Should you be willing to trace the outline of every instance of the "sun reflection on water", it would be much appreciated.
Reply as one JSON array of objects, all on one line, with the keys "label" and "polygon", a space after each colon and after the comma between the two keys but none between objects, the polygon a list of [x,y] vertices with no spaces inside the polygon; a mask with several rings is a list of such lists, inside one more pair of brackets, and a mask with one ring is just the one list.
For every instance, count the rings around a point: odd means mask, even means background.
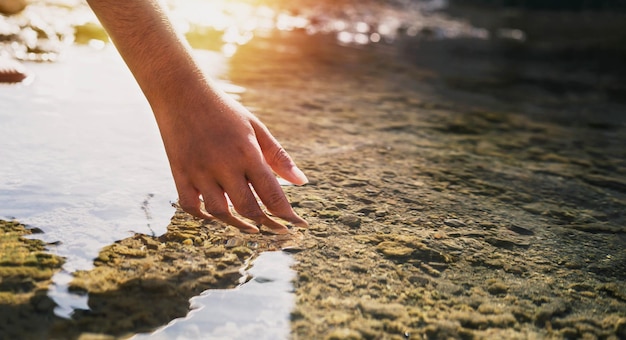
[{"label": "sun reflection on water", "polygon": [[287,2],[276,0],[271,1],[231,0],[208,1],[204,0],[173,0],[168,3],[176,26],[187,38],[193,47],[220,51],[227,56],[231,56],[236,52],[238,47],[248,43],[254,36],[267,35],[277,31],[291,31],[298,30],[311,34],[323,34],[334,35],[338,43],[348,45],[365,45],[375,43],[392,43],[402,35],[411,36],[421,35],[429,39],[442,39],[463,36],[485,39],[489,38],[489,34],[486,30],[474,27],[465,22],[451,19],[437,10],[446,6],[446,1],[436,1],[439,6],[433,6],[433,1],[408,1],[401,5],[393,5],[384,1],[370,1],[366,5],[349,1],[323,1],[311,3],[303,0]]},{"label": "sun reflection on water", "polygon": [[[321,34],[335,36],[335,41],[343,45],[363,45],[379,43],[392,43],[404,36],[422,36],[427,39],[442,39],[463,36],[486,39],[490,36],[486,30],[473,27],[468,23],[450,18],[438,10],[446,6],[446,1],[419,0],[405,1],[360,1],[342,0],[338,1],[234,0],[168,0],[167,5],[174,25],[187,39],[192,47],[220,52],[227,57],[235,54],[239,47],[247,43],[256,36],[266,36],[276,32],[297,30],[310,34]],[[63,50],[63,46],[75,43],[97,46],[108,40],[106,34],[85,2],[78,0],[46,0],[31,3],[21,15],[7,17],[0,26],[0,37],[10,37],[0,41],[0,53],[21,60],[54,61]]]}]

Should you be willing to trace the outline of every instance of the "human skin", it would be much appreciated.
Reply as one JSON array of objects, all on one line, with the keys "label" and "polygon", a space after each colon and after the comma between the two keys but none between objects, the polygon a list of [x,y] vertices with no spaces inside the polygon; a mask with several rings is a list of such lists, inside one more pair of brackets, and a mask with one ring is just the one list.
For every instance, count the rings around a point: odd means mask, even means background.
[{"label": "human skin", "polygon": [[[280,186],[274,173],[299,186],[308,182],[307,178],[260,120],[238,102],[218,88],[214,82],[202,73],[192,56],[188,44],[173,28],[162,5],[156,0],[117,1],[113,0],[87,0],[90,6],[104,27],[138,83],[150,105],[158,124],[178,193],[181,208],[195,217],[207,219],[215,218],[249,233],[259,233],[258,226],[263,225],[278,233],[288,232],[287,227],[265,213],[258,203],[250,187],[252,186],[265,207],[271,214],[297,226],[306,227],[307,223],[295,213]],[[253,224],[232,214],[225,193],[238,214],[254,222]]]}]

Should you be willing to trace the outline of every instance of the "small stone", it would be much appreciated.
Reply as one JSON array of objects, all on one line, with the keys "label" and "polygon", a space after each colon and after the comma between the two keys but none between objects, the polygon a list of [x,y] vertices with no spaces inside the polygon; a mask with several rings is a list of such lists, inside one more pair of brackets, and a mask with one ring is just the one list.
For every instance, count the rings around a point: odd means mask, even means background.
[{"label": "small stone", "polygon": [[327,209],[319,212],[318,216],[322,218],[335,219],[339,218],[341,216],[341,212],[333,210],[329,210]]},{"label": "small stone", "polygon": [[359,340],[364,338],[362,336],[358,331],[346,328],[340,328],[333,330],[331,333],[330,332],[326,338],[328,340]]},{"label": "small stone", "polygon": [[321,202],[308,200],[304,200],[299,203],[299,207],[300,207],[313,210],[320,210],[324,208],[324,206]]},{"label": "small stone", "polygon": [[412,254],[414,249],[405,246],[397,242],[391,241],[383,241],[377,245],[377,250],[381,252],[384,255],[391,258],[406,257]]},{"label": "small stone", "polygon": [[405,306],[397,303],[381,303],[374,301],[366,301],[368,300],[359,302],[360,308],[364,314],[368,314],[378,319],[392,319],[392,320],[400,318],[406,314]]},{"label": "small stone", "polygon": [[347,214],[348,215],[343,215],[339,218],[339,222],[351,228],[355,229],[359,228],[361,224],[361,220],[358,216]]},{"label": "small stone", "polygon": [[240,258],[246,258],[252,256],[254,252],[250,249],[247,247],[243,246],[240,246],[233,248],[231,251]]},{"label": "small stone", "polygon": [[487,290],[490,294],[495,295],[506,294],[508,291],[509,287],[503,282],[499,280],[494,280],[491,282],[489,282],[489,287],[488,285]]},{"label": "small stone", "polygon": [[467,225],[463,222],[457,219],[446,219],[445,221],[444,219],[444,224],[451,227],[456,228],[461,228],[466,226]]}]

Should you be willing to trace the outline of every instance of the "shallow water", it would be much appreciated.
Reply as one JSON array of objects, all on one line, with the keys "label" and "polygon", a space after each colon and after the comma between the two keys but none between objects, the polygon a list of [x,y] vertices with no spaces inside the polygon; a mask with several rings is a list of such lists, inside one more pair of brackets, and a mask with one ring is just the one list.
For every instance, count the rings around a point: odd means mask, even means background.
[{"label": "shallow water", "polygon": [[122,61],[113,49],[97,50],[86,48],[67,48],[61,61],[50,64],[27,64],[34,76],[27,84],[15,86],[3,86],[0,92],[2,124],[0,130],[3,146],[2,155],[0,193],[2,204],[0,215],[4,218],[16,218],[26,224],[44,229],[43,238],[49,242],[61,242],[51,250],[67,259],[64,273],[58,273],[52,294],[60,305],[58,312],[67,316],[72,310],[64,300],[70,298],[63,293],[68,273],[81,269],[89,269],[100,248],[133,232],[148,233],[162,233],[173,211],[167,200],[174,200],[176,196],[156,127],[147,104]]},{"label": "shallow water", "polygon": [[237,288],[229,290],[209,290],[190,300],[192,310],[186,318],[177,319],[153,333],[137,335],[133,339],[149,339],[153,340],[166,339],[263,339],[284,339],[288,338],[290,331],[289,319],[291,311],[295,303],[295,298],[292,293],[293,287],[292,281],[295,277],[295,273],[290,267],[293,263],[292,257],[283,252],[264,252],[254,262],[254,266],[247,272],[253,279]]}]

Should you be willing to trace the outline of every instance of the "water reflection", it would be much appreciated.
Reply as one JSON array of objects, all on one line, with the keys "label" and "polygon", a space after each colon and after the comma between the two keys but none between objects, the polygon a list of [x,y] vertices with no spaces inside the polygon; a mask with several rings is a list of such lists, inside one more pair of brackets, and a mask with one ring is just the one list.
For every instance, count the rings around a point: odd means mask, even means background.
[{"label": "water reflection", "polygon": [[285,339],[289,337],[289,321],[291,309],[295,303],[295,297],[291,292],[293,288],[292,281],[295,277],[295,272],[289,268],[293,263],[292,257],[282,252],[264,252],[256,259],[253,266],[247,273],[255,278],[234,290],[209,290],[190,300],[192,311],[186,317],[174,320],[166,326],[150,334],[137,335],[132,339],[253,339]]}]

